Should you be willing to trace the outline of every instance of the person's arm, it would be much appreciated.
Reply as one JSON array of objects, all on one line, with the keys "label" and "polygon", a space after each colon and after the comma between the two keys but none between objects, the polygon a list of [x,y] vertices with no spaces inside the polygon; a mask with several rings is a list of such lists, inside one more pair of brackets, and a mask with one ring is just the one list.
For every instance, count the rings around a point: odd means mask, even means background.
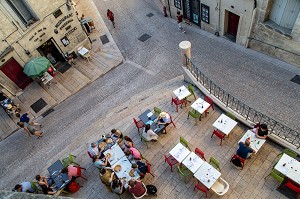
[{"label": "person's arm", "polygon": [[28,133],[29,137],[31,137],[31,135],[27,127],[23,126],[25,127],[23,127],[26,132]]},{"label": "person's arm", "polygon": [[147,131],[147,134],[151,137],[156,136],[156,133],[152,132],[154,131],[150,129],[150,130]]},{"label": "person's arm", "polygon": [[47,186],[48,188],[49,185],[45,176],[42,176],[44,182]]},{"label": "person's arm", "polygon": [[114,173],[113,171],[109,180],[109,183],[111,183],[113,179]]},{"label": "person's arm", "polygon": [[262,136],[259,136],[258,132],[258,128],[257,128],[255,133],[256,137],[263,139],[266,139],[268,137],[266,135]]}]

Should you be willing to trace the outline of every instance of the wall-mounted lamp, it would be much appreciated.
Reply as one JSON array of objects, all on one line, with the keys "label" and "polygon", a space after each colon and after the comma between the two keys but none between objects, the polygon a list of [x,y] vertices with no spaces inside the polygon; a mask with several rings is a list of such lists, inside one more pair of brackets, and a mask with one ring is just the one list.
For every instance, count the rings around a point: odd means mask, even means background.
[{"label": "wall-mounted lamp", "polygon": [[58,34],[58,30],[56,29],[54,29],[54,33],[57,34]]},{"label": "wall-mounted lamp", "polygon": [[16,41],[17,45],[18,43],[20,47],[24,50],[26,55],[30,55],[30,52],[23,47],[18,41]]}]

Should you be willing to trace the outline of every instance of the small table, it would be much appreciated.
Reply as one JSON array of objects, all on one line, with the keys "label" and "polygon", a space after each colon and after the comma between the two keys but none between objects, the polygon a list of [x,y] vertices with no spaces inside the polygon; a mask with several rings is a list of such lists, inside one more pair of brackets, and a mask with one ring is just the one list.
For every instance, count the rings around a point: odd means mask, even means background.
[{"label": "small table", "polygon": [[263,145],[266,141],[265,139],[258,138],[254,135],[256,134],[250,130],[247,130],[247,131],[244,135],[240,140],[239,142],[245,142],[247,138],[251,137],[250,138],[250,147],[256,151],[257,152]]},{"label": "small table", "polygon": [[[140,176],[137,172],[137,171],[134,172],[134,176],[132,177],[130,176],[129,172],[130,172],[132,168],[132,164],[131,163],[127,158],[125,155],[124,157],[123,157],[113,164],[111,167],[114,169],[115,166],[117,165],[121,165],[121,170],[119,172],[115,172],[115,173],[119,179],[124,178],[127,183],[131,178],[132,178],[135,177],[133,178],[139,179],[140,177]],[[129,185],[125,186],[125,189],[127,186]]]},{"label": "small table", "polygon": [[113,145],[111,148],[110,148],[106,150],[103,154],[106,155],[108,153],[112,154],[111,155],[111,156],[108,160],[111,165],[113,165],[125,156],[125,154],[122,150],[118,144]]},{"label": "small table", "polygon": [[222,115],[213,123],[213,126],[225,134],[228,135],[237,124],[237,122],[233,120],[224,114],[220,114]]},{"label": "small table", "polygon": [[169,153],[179,162],[181,163],[190,153],[191,151],[185,147],[180,143],[178,143]]},{"label": "small table", "polygon": [[285,154],[284,153],[278,162],[275,167],[275,169],[290,179],[300,185],[300,162],[299,162],[295,159]]},{"label": "small table", "polygon": [[160,131],[164,129],[165,125],[163,125],[155,124],[155,122],[157,118],[153,112],[150,111],[152,110],[147,109],[146,111],[139,116],[139,119],[145,123],[146,124],[150,123],[151,128],[155,133],[159,133]]},{"label": "small table", "polygon": [[181,100],[185,98],[191,94],[188,89],[184,86],[181,86],[181,87],[173,91],[173,92],[178,99]]},{"label": "small table", "polygon": [[209,189],[211,188],[214,183],[218,180],[221,175],[221,173],[208,163],[206,162],[204,162],[196,172],[194,175],[201,183]]},{"label": "small table", "polygon": [[195,173],[200,167],[204,162],[204,160],[203,160],[197,155],[193,152],[192,152],[183,160],[182,164],[183,164],[193,173]]},{"label": "small table", "polygon": [[82,56],[83,56],[88,53],[89,53],[89,50],[84,47],[82,47],[78,49],[78,53]]},{"label": "small table", "polygon": [[67,186],[67,185],[70,181],[67,173],[61,173],[61,171],[64,167],[61,161],[59,160],[58,160],[47,169],[50,175],[51,179],[53,179],[54,182],[56,186],[59,190],[61,190]]},{"label": "small table", "polygon": [[202,114],[209,108],[210,104],[202,99],[200,98],[199,98],[190,106],[197,111],[201,114]]},{"label": "small table", "polygon": [[45,72],[41,78],[41,80],[44,85],[49,84],[52,82],[50,81],[54,78],[47,72]]}]

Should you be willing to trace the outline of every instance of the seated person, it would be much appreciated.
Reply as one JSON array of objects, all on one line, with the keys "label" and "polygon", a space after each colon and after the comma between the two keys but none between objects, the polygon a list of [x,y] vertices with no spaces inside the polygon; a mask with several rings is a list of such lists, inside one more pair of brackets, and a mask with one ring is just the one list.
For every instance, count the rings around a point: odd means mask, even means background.
[{"label": "seated person", "polygon": [[131,156],[133,159],[140,160],[142,159],[141,153],[135,148],[134,147],[130,147],[129,150],[130,151],[126,154],[130,154],[128,155]]},{"label": "seated person", "polygon": [[136,197],[141,197],[144,193],[145,195],[146,190],[141,181],[133,179],[132,178],[129,182],[129,191]]},{"label": "seated person", "polygon": [[128,136],[124,136],[124,141],[122,145],[120,146],[122,150],[123,150],[125,154],[128,153],[130,148],[133,147],[133,141]]},{"label": "seated person", "polygon": [[266,124],[261,124],[256,128],[255,128],[251,130],[255,133],[256,137],[263,139],[266,139],[268,134],[268,128]]},{"label": "seated person", "polygon": [[75,166],[71,165],[69,165],[69,166],[62,169],[61,173],[67,173],[68,175],[69,180],[74,181],[78,175],[77,173],[79,168]]},{"label": "seated person", "polygon": [[250,146],[250,142],[249,139],[245,139],[247,140],[244,142],[239,142],[239,147],[236,153],[238,156],[244,159],[248,158],[252,153],[255,153],[255,149],[254,151]]},{"label": "seated person", "polygon": [[112,136],[112,137],[116,138],[119,145],[120,142],[121,143],[124,137],[120,130],[114,129],[111,130]]},{"label": "seated person", "polygon": [[32,182],[22,182],[22,183],[15,185],[15,186],[14,190],[18,192],[21,192],[34,193],[35,191],[32,186],[31,183]]},{"label": "seated person", "polygon": [[157,124],[161,124],[165,125],[165,127],[169,125],[171,122],[171,118],[169,114],[165,112],[161,112],[159,115],[159,116],[156,122]]},{"label": "seated person", "polygon": [[148,141],[157,141],[158,137],[158,136],[151,128],[150,124],[147,124],[142,134],[143,137]]},{"label": "seated person", "polygon": [[46,177],[44,176],[36,175],[36,177],[35,177],[37,181],[39,186],[41,187],[44,194],[54,195],[56,192],[52,190],[52,189],[49,184]]},{"label": "seated person", "polygon": [[93,157],[95,156],[99,156],[100,154],[100,152],[98,148],[97,143],[93,142],[95,143],[91,143],[90,147],[88,149],[89,154]]},{"label": "seated person", "polygon": [[131,169],[130,173],[134,173],[136,170],[139,175],[140,175],[141,179],[144,178],[144,177],[146,174],[148,170],[148,166],[144,163],[140,161],[137,161],[136,164],[132,164],[132,171]]},{"label": "seated person", "polygon": [[100,179],[105,185],[110,187],[111,185],[112,180],[113,182],[114,177],[114,173],[112,169],[110,168],[102,168],[101,170],[100,168],[99,175]]},{"label": "seated person", "polygon": [[98,158],[100,157],[95,155],[93,158],[94,165],[98,168],[100,169],[102,168],[106,168],[104,167],[110,166],[108,162],[108,158],[107,154],[104,158],[100,159]]},{"label": "seated person", "polygon": [[126,192],[126,188],[124,187],[124,183],[120,180],[118,179],[114,179],[116,180],[113,180],[111,184],[111,188],[113,192],[119,195],[124,194],[122,193]]}]

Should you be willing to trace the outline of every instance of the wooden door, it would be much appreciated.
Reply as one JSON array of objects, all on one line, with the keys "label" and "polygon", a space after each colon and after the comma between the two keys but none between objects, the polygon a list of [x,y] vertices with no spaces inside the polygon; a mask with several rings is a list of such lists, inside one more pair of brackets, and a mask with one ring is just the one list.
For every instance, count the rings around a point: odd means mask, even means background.
[{"label": "wooden door", "polygon": [[227,33],[231,34],[232,35],[235,37],[236,37],[238,28],[239,20],[240,17],[237,15],[233,13],[229,12],[227,13],[229,13],[228,18],[228,28]]},{"label": "wooden door", "polygon": [[23,74],[23,69],[20,65],[15,59],[12,58],[8,60],[0,69],[6,76],[16,84],[19,88],[23,89],[32,82],[32,79],[28,77],[24,72]]}]

